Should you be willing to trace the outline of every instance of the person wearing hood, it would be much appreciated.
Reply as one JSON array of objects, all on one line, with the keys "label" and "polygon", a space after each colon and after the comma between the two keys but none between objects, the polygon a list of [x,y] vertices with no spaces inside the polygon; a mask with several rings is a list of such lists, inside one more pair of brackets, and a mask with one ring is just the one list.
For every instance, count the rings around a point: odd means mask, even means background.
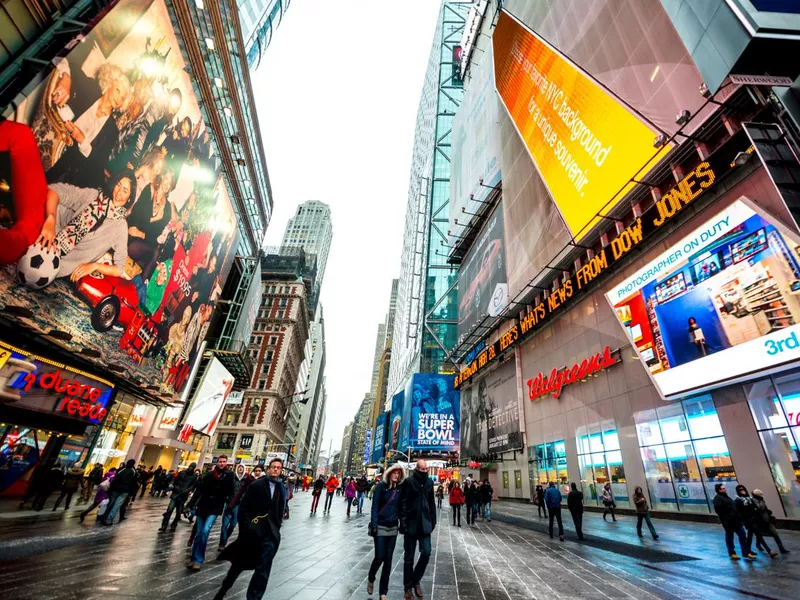
[{"label": "person wearing hood", "polygon": [[171,527],[173,531],[176,529],[185,504],[191,492],[195,487],[198,480],[197,467],[196,463],[192,462],[187,469],[179,473],[174,482],[169,505],[163,516],[161,526],[158,532],[165,532],[173,511],[175,512],[175,517]]},{"label": "person wearing hood", "polygon": [[485,479],[482,486],[480,488],[480,501],[482,508],[482,513],[485,520],[491,522],[491,505],[493,494],[493,489],[490,484],[488,479]]},{"label": "person wearing hood", "polygon": [[68,510],[73,496],[80,488],[83,480],[83,469],[76,463],[67,473],[63,480],[60,494],[55,503],[52,511],[56,511],[63,499],[66,498],[64,510]]},{"label": "person wearing hood", "polygon": [[[422,459],[417,461],[415,469],[409,477],[405,478],[401,485],[399,517],[400,524],[399,531],[404,537],[404,599],[411,600],[414,594],[419,598],[423,598],[423,592],[420,583],[429,561],[432,549],[431,542],[431,535],[437,524],[437,515],[434,496],[433,484],[428,475],[428,466],[426,460]],[[420,557],[415,567],[414,558],[417,545],[419,545]]]},{"label": "person wearing hood", "polygon": [[[755,508],[755,526],[760,532],[762,536],[766,536],[774,538],[781,554],[787,554],[791,552],[785,548],[779,535],[775,527],[775,519],[772,512],[768,507],[763,496],[763,492],[759,489],[753,489],[752,498]],[[777,554],[774,552],[769,552],[770,556],[774,558]],[[769,551],[766,545],[763,541],[762,537],[762,543],[767,551]]]},{"label": "person wearing hood", "polygon": [[345,490],[345,496],[347,504],[347,516],[350,516],[351,509],[353,502],[356,497],[357,493],[357,487],[354,478],[350,477],[347,482]]},{"label": "person wearing hood", "polygon": [[534,502],[537,506],[538,512],[538,516],[542,518],[542,512],[544,512],[544,518],[547,518],[547,509],[545,505],[544,498],[544,490],[542,485],[537,485],[535,491],[534,498]]},{"label": "person wearing hood", "polygon": [[[101,505],[105,500],[109,499],[109,488],[116,474],[117,469],[113,466],[105,475],[97,487],[93,503],[85,510],[81,512],[79,518],[82,523],[90,512]],[[101,515],[98,515],[98,520],[101,520]]]},{"label": "person wearing hood", "polygon": [[108,508],[102,521],[104,525],[112,525],[117,512],[120,511],[120,522],[126,519],[123,511],[121,509],[130,494],[134,493],[138,487],[138,483],[137,474],[135,469],[136,461],[130,458],[125,464],[124,468],[118,470],[109,488],[110,494]]},{"label": "person wearing hood", "polygon": [[322,492],[326,487],[326,483],[324,477],[321,473],[318,478],[313,482],[312,497],[311,514],[315,514],[317,510],[320,497],[321,497]]},{"label": "person wearing hood", "polygon": [[219,550],[224,549],[228,541],[236,526],[237,520],[238,506],[241,500],[240,491],[247,486],[255,478],[246,473],[244,465],[240,463],[234,468],[233,491],[233,497],[228,505],[225,507],[222,518],[222,523],[220,535]]},{"label": "person wearing hood", "polygon": [[741,558],[735,553],[734,540],[734,533],[738,536],[742,553],[747,559],[753,559],[757,557],[751,553],[747,538],[740,514],[734,501],[727,494],[727,490],[725,484],[718,482],[715,486],[716,495],[713,502],[714,509],[725,531],[725,540],[729,555],[732,560],[738,560]]},{"label": "person wearing hood", "polygon": [[744,485],[740,484],[736,486],[736,497],[734,501],[741,520],[747,531],[747,546],[752,550],[752,540],[755,535],[757,547],[761,550],[766,551],[773,559],[778,553],[771,551],[762,535],[762,529],[758,520],[758,513],[756,505],[753,499]]},{"label": "person wearing hood", "polygon": [[449,503],[452,510],[453,518],[453,525],[456,526],[461,527],[461,507],[465,501],[464,494],[458,481],[454,481],[451,485],[449,491]]},{"label": "person wearing hood", "polygon": [[404,476],[403,469],[398,465],[393,465],[386,470],[382,481],[375,486],[373,496],[371,510],[371,520],[369,526],[369,535],[374,538],[375,554],[368,573],[368,594],[372,596],[378,570],[382,567],[379,588],[380,600],[387,600],[389,583],[392,567],[392,560],[398,534],[399,520],[399,505],[400,489]]},{"label": "person wearing hood", "polygon": [[210,532],[216,520],[233,497],[234,476],[227,467],[227,455],[218,455],[215,467],[204,475],[198,484],[197,493],[199,493],[196,504],[193,497],[192,503],[196,505],[196,533],[192,546],[191,558],[187,563],[187,568],[194,571],[200,570],[205,559],[205,553]]},{"label": "person wearing hood", "polygon": [[369,488],[369,483],[367,479],[366,474],[362,474],[360,478],[356,481],[357,501],[357,513],[362,513],[365,495]]},{"label": "person wearing hood", "polygon": [[474,524],[473,508],[475,503],[477,502],[476,495],[477,487],[473,487],[474,481],[469,479],[465,483],[463,491],[465,499],[466,520],[468,525]]},{"label": "person wearing hood", "polygon": [[242,572],[246,570],[254,571],[247,590],[246,600],[259,600],[263,597],[267,587],[272,564],[281,540],[280,528],[284,519],[288,518],[288,490],[280,479],[283,463],[281,459],[275,458],[269,462],[266,477],[257,478],[247,487],[239,507],[238,516],[239,536],[223,551],[217,559],[231,561],[231,566],[213,600],[222,600]]}]

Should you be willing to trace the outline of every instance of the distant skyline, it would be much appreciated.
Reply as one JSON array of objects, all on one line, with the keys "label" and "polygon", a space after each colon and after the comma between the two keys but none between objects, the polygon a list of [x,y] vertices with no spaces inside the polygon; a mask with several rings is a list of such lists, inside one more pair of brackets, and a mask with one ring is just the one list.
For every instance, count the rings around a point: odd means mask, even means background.
[{"label": "distant skyline", "polygon": [[[339,449],[344,429],[370,389],[377,326],[384,321],[389,305],[392,280],[398,276],[416,114],[440,3],[428,0],[410,0],[402,4],[362,1],[345,4],[310,0],[294,3],[278,29],[259,69],[251,75],[274,199],[274,212],[266,236],[266,245],[280,245],[286,225],[302,201],[319,200],[330,205],[334,231],[321,298],[325,311],[328,358],[326,373],[328,396],[326,425],[321,450]],[[402,34],[402,43],[387,44],[386,23]]]}]

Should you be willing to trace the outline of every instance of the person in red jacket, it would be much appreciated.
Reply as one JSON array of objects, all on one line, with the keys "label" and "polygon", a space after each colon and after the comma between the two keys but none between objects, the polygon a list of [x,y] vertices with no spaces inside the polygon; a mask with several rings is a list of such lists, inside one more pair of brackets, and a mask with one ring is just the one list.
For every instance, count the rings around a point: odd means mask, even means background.
[{"label": "person in red jacket", "polygon": [[465,502],[464,494],[458,481],[454,481],[449,492],[449,503],[452,509],[453,515],[453,525],[460,527],[460,520],[461,516],[460,513],[461,507]]},{"label": "person in red jacket", "polygon": [[337,477],[333,474],[331,474],[328,479],[326,483],[326,491],[327,491],[323,514],[330,513],[330,508],[332,504],[333,497],[339,485],[339,481]]},{"label": "person in red jacket", "polygon": [[31,129],[25,124],[0,119],[0,264],[9,264],[16,263],[36,240],[40,233],[45,219],[45,206],[48,189],[37,144]]}]

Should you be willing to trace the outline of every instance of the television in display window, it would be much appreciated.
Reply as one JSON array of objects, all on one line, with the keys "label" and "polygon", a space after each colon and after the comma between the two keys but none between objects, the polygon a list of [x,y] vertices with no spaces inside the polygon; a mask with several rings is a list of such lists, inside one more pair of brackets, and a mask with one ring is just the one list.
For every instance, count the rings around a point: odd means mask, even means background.
[{"label": "television in display window", "polygon": [[682,271],[669,278],[662,283],[656,286],[655,290],[658,303],[662,304],[685,291],[687,286],[683,272]]},{"label": "television in display window", "polygon": [[732,244],[731,249],[732,258],[734,264],[738,263],[765,249],[768,244],[765,229],[762,228],[757,231]]}]

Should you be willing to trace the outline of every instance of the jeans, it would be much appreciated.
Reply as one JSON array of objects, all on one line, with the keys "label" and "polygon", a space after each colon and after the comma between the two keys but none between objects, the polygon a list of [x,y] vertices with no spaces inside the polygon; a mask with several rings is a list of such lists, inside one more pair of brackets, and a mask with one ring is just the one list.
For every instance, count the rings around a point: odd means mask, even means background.
[{"label": "jeans", "polygon": [[485,519],[491,520],[491,502],[488,502],[483,505],[483,514]]},{"label": "jeans", "polygon": [[196,522],[197,532],[192,545],[191,561],[199,564],[203,564],[205,557],[206,546],[207,546],[209,534],[218,516],[214,514],[203,516],[198,515],[196,517]]},{"label": "jeans", "polygon": [[48,499],[52,492],[43,492],[37,494],[34,498],[32,505],[32,508],[37,511],[41,511],[44,507]]},{"label": "jeans", "polygon": [[[404,589],[409,590],[419,583],[425,572],[432,550],[430,534],[416,537],[406,533],[404,536]],[[414,557],[417,543],[419,543],[420,558],[414,567]]]},{"label": "jeans", "polygon": [[461,507],[460,503],[455,505],[451,505],[451,508],[453,516],[453,525],[457,524],[460,528],[461,520]]},{"label": "jeans", "polygon": [[757,547],[769,553],[771,550],[765,540],[761,533],[755,527],[747,529],[747,542],[748,548],[752,549],[752,542],[754,535],[756,539]]},{"label": "jeans", "polygon": [[357,492],[358,510],[357,512],[362,512],[364,502],[365,492],[359,492],[361,491]]},{"label": "jeans", "polygon": [[648,527],[650,532],[654,539],[658,537],[655,529],[651,521],[651,517],[649,512],[645,513],[637,513],[637,533],[641,538],[642,534],[642,524],[643,520],[646,521]]},{"label": "jeans", "polygon": [[550,507],[549,524],[549,536],[553,539],[553,527],[554,517],[558,523],[559,533],[559,537],[563,537],[563,526],[561,512],[561,507]]},{"label": "jeans", "polygon": [[[261,600],[266,590],[273,561],[278,548],[277,544],[270,540],[264,540],[258,560],[257,566],[254,571],[247,589],[246,600]],[[236,580],[244,569],[233,563],[223,581],[220,589],[214,597],[214,600],[222,600],[227,592],[234,584]]]},{"label": "jeans", "polygon": [[220,537],[220,547],[227,545],[228,540],[237,525],[238,505],[231,509],[228,507],[225,508],[223,515],[222,525]]},{"label": "jeans", "polygon": [[466,503],[465,505],[466,519],[468,525],[472,523],[472,509],[473,507],[471,503]]},{"label": "jeans", "polygon": [[324,512],[329,512],[331,507],[335,491],[334,493],[330,492],[327,492],[326,498],[324,506]]},{"label": "jeans", "polygon": [[442,497],[437,497],[437,507],[440,508],[442,507],[442,503],[443,499]]},{"label": "jeans", "polygon": [[[540,517],[545,516],[543,517],[547,518],[547,511],[546,507],[542,504],[541,503],[537,505],[538,511],[538,516]],[[542,512],[544,513],[542,516]]]},{"label": "jeans", "polygon": [[66,499],[64,510],[70,509],[69,508],[74,492],[69,492],[62,490],[56,501],[54,506],[52,510],[55,511],[59,506],[63,498],[67,498]]},{"label": "jeans", "polygon": [[375,581],[378,569],[383,565],[379,586],[379,595],[388,595],[389,579],[391,574],[393,554],[398,536],[394,535],[392,536],[375,536],[374,540],[375,550],[375,554],[369,570],[368,579],[371,583]]},{"label": "jeans", "polygon": [[[314,513],[316,512],[321,494],[312,493],[312,499],[311,512]],[[326,501],[327,503],[327,498]]]},{"label": "jeans", "polygon": [[172,524],[175,528],[180,520],[180,517],[183,511],[185,501],[185,497],[181,495],[174,495],[171,499],[168,507],[163,516],[161,527],[165,529],[174,510],[175,512],[175,517]]},{"label": "jeans", "polygon": [[112,524],[117,513],[120,509],[128,496],[127,492],[114,491],[110,493],[108,507],[103,520],[108,525]]},{"label": "jeans", "polygon": [[575,527],[578,539],[579,540],[583,540],[582,524],[583,516],[583,512],[574,512],[570,511]]},{"label": "jeans", "polygon": [[742,554],[746,555],[750,553],[750,549],[747,540],[747,538],[744,527],[741,525],[734,527],[728,525],[724,525],[725,531],[725,540],[729,555],[735,554],[734,539],[734,533],[738,536]]}]

